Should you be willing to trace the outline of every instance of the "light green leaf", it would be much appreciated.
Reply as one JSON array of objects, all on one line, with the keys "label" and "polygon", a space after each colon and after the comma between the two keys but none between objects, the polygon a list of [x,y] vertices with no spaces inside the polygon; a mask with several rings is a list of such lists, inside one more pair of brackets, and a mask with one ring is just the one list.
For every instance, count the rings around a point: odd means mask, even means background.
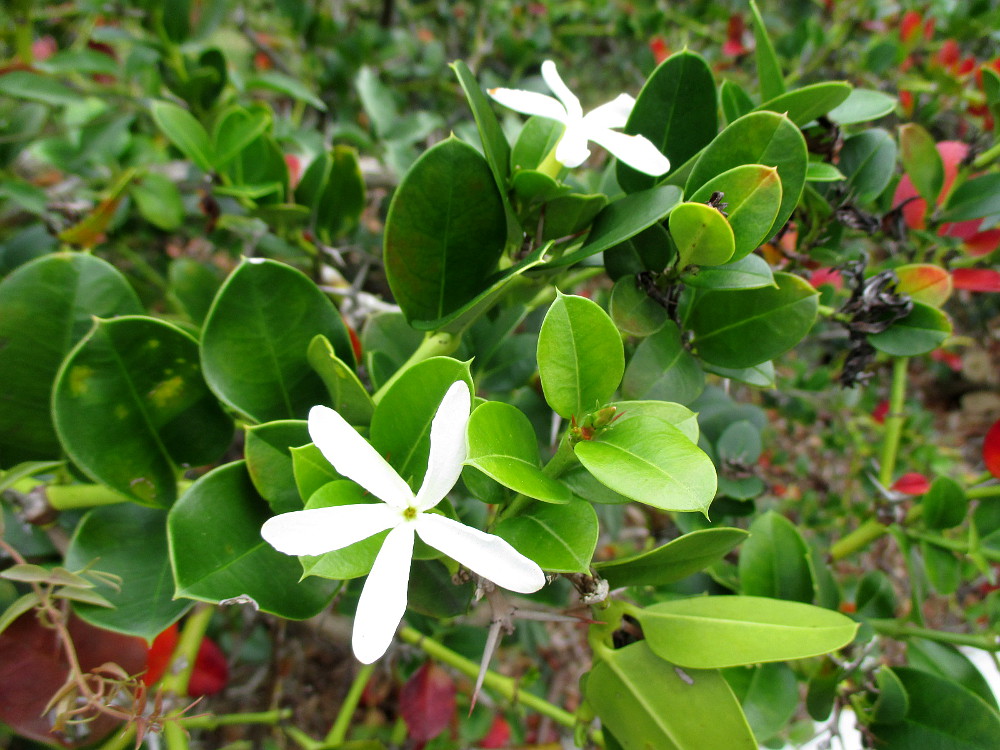
[{"label": "light green leaf", "polygon": [[332,345],[325,336],[317,335],[310,342],[307,352],[309,363],[322,379],[330,396],[332,407],[351,424],[365,425],[370,422],[374,408],[371,397],[361,383],[353,369],[338,357]]},{"label": "light green leaf", "polygon": [[591,560],[597,543],[599,527],[596,513],[590,503],[580,500],[576,500],[566,505],[536,505],[532,507],[530,513],[501,521],[494,529],[493,533],[509,542],[515,549],[533,560],[545,571],[565,573],[589,573]]},{"label": "light green leaf", "polygon": [[698,267],[681,276],[686,285],[700,289],[719,290],[757,289],[764,287],[777,287],[774,274],[767,262],[758,255],[751,254],[722,266]]},{"label": "light green leaf", "polygon": [[812,573],[809,563],[809,550],[796,527],[787,519],[774,511],[768,511],[754,520],[749,529],[751,536],[742,546],[739,561],[739,573],[741,589],[744,594],[757,597],[766,597],[808,603],[814,599],[814,586]]},{"label": "light green leaf", "polygon": [[711,179],[695,191],[690,201],[707,203],[717,191],[722,193],[721,202],[734,237],[734,251],[732,257],[716,263],[704,263],[699,265],[720,265],[727,261],[736,261],[748,255],[767,239],[782,202],[782,184],[776,168],[757,164],[748,164],[733,168]]},{"label": "light green leaf", "polygon": [[676,206],[671,212],[668,219],[669,230],[678,251],[678,267],[683,269],[691,265],[705,265],[714,266],[726,263],[733,255],[735,248],[733,230],[724,216],[716,209],[702,203],[685,202]]},{"label": "light green leaf", "polygon": [[163,101],[153,101],[150,106],[153,119],[163,133],[186,157],[190,159],[201,169],[206,172],[211,172],[215,161],[215,156],[208,134],[203,126],[186,110],[174,104]]},{"label": "light green leaf", "polygon": [[693,531],[650,551],[606,562],[594,563],[594,570],[614,588],[625,586],[646,585],[658,586],[679,581],[710,566],[721,559],[747,538],[748,532],[741,529],[720,527]]}]

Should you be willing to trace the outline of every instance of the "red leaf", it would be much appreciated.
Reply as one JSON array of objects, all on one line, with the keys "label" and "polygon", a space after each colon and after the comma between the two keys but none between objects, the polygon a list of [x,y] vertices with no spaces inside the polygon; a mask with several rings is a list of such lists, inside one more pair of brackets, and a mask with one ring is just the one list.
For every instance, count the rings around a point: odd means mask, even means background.
[{"label": "red leaf", "polygon": [[727,38],[722,49],[723,54],[732,57],[736,57],[745,54],[749,51],[743,43],[743,38],[745,31],[745,24],[741,15],[735,14],[730,16],[727,26]]},{"label": "red leaf", "polygon": [[922,23],[922,17],[919,11],[909,10],[903,16],[900,22],[900,36],[901,40],[904,44],[911,41],[919,31]]},{"label": "red leaf", "polygon": [[988,471],[995,477],[1000,478],[1000,419],[991,426],[986,434],[983,446],[983,460]]},{"label": "red leaf", "polygon": [[142,680],[147,686],[151,686],[160,680],[165,672],[177,642],[178,635],[176,624],[172,624],[155,638],[147,653],[147,670],[142,676]]},{"label": "red leaf", "polygon": [[[204,638],[200,646],[188,687],[188,695],[195,697],[214,694],[220,691],[226,686],[228,679],[228,665],[225,655],[216,643],[208,638]],[[143,682],[149,687],[160,680],[168,667],[178,639],[177,625],[174,624],[159,634],[147,652],[147,670],[142,677]]]},{"label": "red leaf", "polygon": [[492,724],[488,732],[479,743],[479,746],[485,750],[490,750],[508,747],[511,737],[511,729],[504,717],[497,715],[494,719]]},{"label": "red leaf", "polygon": [[1000,271],[992,269],[983,269],[966,268],[953,270],[952,275],[954,288],[978,292],[1000,292]]},{"label": "red leaf", "polygon": [[908,495],[920,495],[926,493],[930,488],[930,482],[924,475],[915,472],[911,472],[902,475],[892,486],[892,490]]},{"label": "red leaf", "polygon": [[663,37],[661,36],[655,36],[649,42],[649,47],[653,55],[655,61],[657,65],[663,62],[669,55],[669,49]]},{"label": "red leaf", "polygon": [[446,729],[456,716],[456,686],[447,672],[429,660],[418,669],[402,688],[400,695],[400,711],[409,731],[409,738],[415,742],[426,742],[438,736]]},{"label": "red leaf", "polygon": [[890,404],[888,400],[881,400],[872,412],[873,419],[879,424],[883,424],[888,413],[889,412]]}]

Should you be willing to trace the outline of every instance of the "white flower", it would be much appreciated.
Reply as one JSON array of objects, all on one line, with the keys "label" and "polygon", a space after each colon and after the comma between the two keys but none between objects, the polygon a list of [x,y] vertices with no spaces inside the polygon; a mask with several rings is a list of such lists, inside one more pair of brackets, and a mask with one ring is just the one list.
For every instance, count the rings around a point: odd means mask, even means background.
[{"label": "white flower", "polygon": [[543,587],[546,578],[540,567],[500,538],[462,524],[443,515],[427,512],[439,503],[457,482],[468,453],[466,429],[472,405],[469,387],[460,380],[448,389],[431,423],[429,461],[422,485],[415,495],[398,473],[336,411],[322,406],[312,407],[308,419],[310,437],[338,472],[359,484],[384,503],[348,505],[291,512],[270,518],[261,528],[262,537],[279,551],[292,555],[319,555],[348,546],[390,528],[366,582],[358,604],[352,642],[355,655],[363,663],[372,663],[385,653],[406,609],[408,580],[415,533],[429,544],[478,574],[504,588],[527,594]]},{"label": "white flower", "polygon": [[536,115],[563,123],[566,129],[556,148],[555,158],[567,167],[577,167],[589,157],[588,141],[594,141],[632,168],[653,176],[662,175],[670,169],[670,162],[648,139],[640,135],[627,135],[611,129],[624,127],[635,103],[631,96],[624,94],[584,115],[579,101],[561,79],[553,62],[549,60],[541,65],[543,79],[557,98],[529,91],[501,88],[489,89],[490,96],[502,105],[528,115]]}]

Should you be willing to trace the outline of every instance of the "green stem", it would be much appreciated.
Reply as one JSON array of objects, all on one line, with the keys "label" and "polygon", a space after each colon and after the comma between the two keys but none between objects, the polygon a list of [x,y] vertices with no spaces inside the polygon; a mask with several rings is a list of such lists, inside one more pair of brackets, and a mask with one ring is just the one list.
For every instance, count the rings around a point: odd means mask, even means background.
[{"label": "green stem", "polygon": [[376,405],[389,389],[408,369],[425,360],[437,356],[447,356],[453,353],[458,347],[460,343],[460,336],[441,331],[428,333],[417,349],[409,358],[379,389],[371,398]]},{"label": "green stem", "polygon": [[260,724],[275,725],[292,716],[292,709],[285,708],[261,712],[182,717],[174,721],[187,729],[195,729],[212,730],[222,726],[253,724]]},{"label": "green stem", "polygon": [[129,499],[104,485],[52,485],[45,488],[45,496],[50,506],[55,509],[61,511],[122,503]]},{"label": "green stem", "polygon": [[871,619],[867,621],[879,634],[898,639],[913,638],[922,638],[938,642],[971,647],[993,652],[1000,651],[1000,641],[996,636],[963,634],[937,630],[900,623],[894,620]]},{"label": "green stem", "polygon": [[[970,545],[959,540],[949,539],[938,534],[935,534],[908,529],[904,532],[911,538],[920,541],[924,541],[935,546],[962,554],[970,554]],[[995,550],[988,547],[981,547],[976,551],[984,558],[992,562],[1000,562],[1000,551]]]},{"label": "green stem", "polygon": [[996,484],[978,487],[974,487],[966,491],[966,496],[970,499],[980,499],[1000,496],[1000,484]]},{"label": "green stem", "polygon": [[193,672],[198,652],[208,625],[214,613],[214,609],[206,604],[198,604],[185,622],[171,660],[171,668],[162,680],[162,686],[165,691],[180,696],[186,695],[190,679]]},{"label": "green stem", "polygon": [[885,420],[885,433],[883,439],[879,480],[884,487],[888,487],[892,484],[903,426],[905,419],[903,412],[905,399],[908,357],[897,357],[893,362],[893,369],[891,389],[889,403],[889,412]]},{"label": "green stem", "polygon": [[343,702],[334,723],[325,739],[325,744],[331,746],[341,745],[346,739],[347,732],[363,691],[375,669],[375,664],[366,664],[360,669],[355,677]]},{"label": "green stem", "polygon": [[168,750],[187,750],[189,746],[188,736],[184,728],[174,721],[166,721],[163,726],[162,735]]},{"label": "green stem", "polygon": [[105,742],[96,750],[124,750],[134,746],[135,730],[134,724],[127,724],[121,731],[114,734]]},{"label": "green stem", "polygon": [[830,554],[833,560],[842,559],[864,548],[870,543],[887,532],[887,526],[872,517],[856,529],[833,544],[830,549]]},{"label": "green stem", "polygon": [[[488,670],[485,674],[483,686],[509,701],[519,703],[567,728],[573,728],[577,722],[575,715],[550,703],[542,698],[526,691],[520,692],[518,680]],[[400,639],[418,647],[434,659],[448,665],[471,678],[476,679],[480,670],[480,665],[455,652],[409,626],[403,626],[399,632]]]},{"label": "green stem", "polygon": [[972,166],[974,170],[978,170],[984,168],[1000,157],[1000,141],[974,159]]}]

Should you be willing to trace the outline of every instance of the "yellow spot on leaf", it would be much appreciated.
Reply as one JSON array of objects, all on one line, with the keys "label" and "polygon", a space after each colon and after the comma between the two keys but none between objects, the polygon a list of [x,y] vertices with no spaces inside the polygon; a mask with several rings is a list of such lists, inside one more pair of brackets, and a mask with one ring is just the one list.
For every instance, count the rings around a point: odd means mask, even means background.
[{"label": "yellow spot on leaf", "polygon": [[179,376],[173,376],[159,383],[147,394],[149,399],[155,407],[162,409],[170,406],[176,402],[182,394],[184,390],[184,380]]},{"label": "yellow spot on leaf", "polygon": [[68,381],[71,393],[74,397],[79,397],[85,394],[89,389],[89,381],[94,374],[94,370],[88,366],[78,365],[71,368]]}]

